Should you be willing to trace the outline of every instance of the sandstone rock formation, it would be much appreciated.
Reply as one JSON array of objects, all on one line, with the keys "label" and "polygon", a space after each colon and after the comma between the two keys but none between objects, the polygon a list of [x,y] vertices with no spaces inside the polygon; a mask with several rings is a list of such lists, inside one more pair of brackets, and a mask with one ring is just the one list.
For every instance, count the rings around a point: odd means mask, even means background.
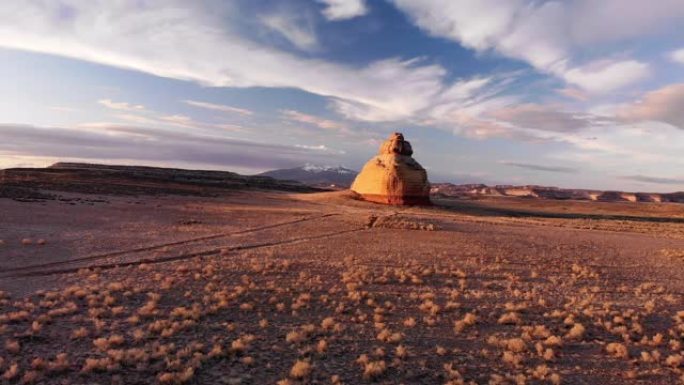
[{"label": "sandstone rock formation", "polygon": [[351,186],[351,190],[357,193],[365,200],[379,203],[399,205],[430,205],[429,193],[430,189],[426,170],[412,158],[413,151],[409,142],[404,140],[402,133],[394,133],[381,146],[378,155],[367,162]]}]

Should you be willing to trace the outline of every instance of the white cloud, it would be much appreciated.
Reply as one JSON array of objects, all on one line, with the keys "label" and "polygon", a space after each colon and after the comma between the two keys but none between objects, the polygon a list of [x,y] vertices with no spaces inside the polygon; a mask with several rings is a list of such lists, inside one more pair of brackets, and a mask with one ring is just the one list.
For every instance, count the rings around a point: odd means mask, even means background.
[{"label": "white cloud", "polygon": [[164,116],[160,117],[161,120],[167,122],[178,125],[185,126],[190,125],[193,123],[193,119],[187,116],[183,115],[175,114],[177,115],[172,115]]},{"label": "white cloud", "polygon": [[267,28],[280,34],[296,47],[302,50],[309,51],[318,48],[318,40],[311,22],[302,16],[284,12],[280,12],[266,15],[262,15],[259,19]]},{"label": "white cloud", "polygon": [[684,130],[684,83],[679,83],[666,86],[657,90],[646,93],[642,99],[635,102],[622,105],[615,108],[615,114],[618,119],[629,122],[657,121],[669,124],[673,126]]},{"label": "white cloud", "polygon": [[72,107],[60,106],[49,106],[48,108],[53,111],[55,111],[65,113],[70,113],[80,111],[77,109]]},{"label": "white cloud", "polygon": [[0,47],[55,54],[145,72],[159,76],[198,82],[204,85],[224,87],[268,87],[295,88],[330,98],[336,107],[349,118],[365,120],[397,120],[412,116],[432,103],[434,97],[449,85],[443,83],[447,71],[439,65],[412,60],[386,59],[361,67],[302,57],[243,38],[231,28],[231,18],[241,17],[229,1],[220,3],[225,9],[210,9],[199,2],[169,1],[136,2],[132,1],[111,2],[102,0],[78,3],[69,6],[48,2],[0,2]]},{"label": "white cloud", "polygon": [[682,64],[684,64],[684,48],[678,50],[676,50],[670,53],[670,57],[672,61]]},{"label": "white cloud", "polygon": [[609,92],[637,82],[648,77],[650,73],[648,65],[634,60],[629,60],[625,61],[599,61],[585,66],[567,70],[562,76],[569,83],[574,84],[590,92]]},{"label": "white cloud", "polygon": [[137,124],[150,125],[154,125],[159,123],[159,121],[148,117],[135,114],[125,113],[127,114],[118,114],[114,116],[121,120],[128,122]]},{"label": "white cloud", "polygon": [[146,108],[142,105],[131,104],[126,102],[115,102],[110,99],[102,99],[98,100],[98,104],[102,105],[108,108],[116,110],[131,111],[142,111]]},{"label": "white cloud", "polygon": [[[540,71],[557,76],[588,91],[597,92],[609,91],[632,84],[643,79],[648,72],[647,64],[632,60],[606,60],[580,65],[574,62],[578,52],[594,46],[659,32],[674,26],[684,18],[684,3],[677,0],[664,0],[650,3],[646,8],[639,0],[605,0],[598,2],[587,0],[534,2],[525,0],[454,0],[447,2],[436,0],[391,0],[411,18],[416,25],[433,35],[454,40],[466,47],[481,51],[494,50],[502,55],[527,62]],[[617,70],[622,77],[617,76],[612,70]]]},{"label": "white cloud", "polygon": [[233,113],[245,116],[249,116],[253,115],[253,111],[247,109],[241,108],[220,104],[216,104],[207,102],[191,100],[184,100],[184,103],[195,107],[212,110],[224,112],[229,113]]},{"label": "white cloud", "polygon": [[290,120],[313,125],[320,128],[327,130],[346,130],[347,128],[343,124],[330,120],[307,114],[302,113],[298,111],[292,110],[281,110],[280,112],[284,118]]},{"label": "white cloud", "polygon": [[341,155],[346,153],[345,151],[332,149],[327,146],[322,144],[318,145],[312,145],[296,144],[295,147],[313,151],[317,151],[321,152],[332,153]]},{"label": "white cloud", "polygon": [[565,111],[559,106],[551,106],[535,104],[518,104],[489,112],[487,115],[501,121],[509,123],[521,128],[533,129],[542,131],[563,132],[574,132],[596,123],[594,118],[585,114],[575,113]]},{"label": "white cloud", "polygon": [[684,17],[684,3],[680,0],[659,0],[646,3],[642,0],[572,0],[570,8],[571,16],[569,32],[575,45],[591,44],[618,41],[623,41],[637,37],[665,32],[677,32],[681,26],[681,22]]},{"label": "white cloud", "polygon": [[368,9],[365,0],[317,0],[326,5],[322,12],[327,19],[333,21],[344,20],[362,16],[368,13]]},{"label": "white cloud", "polygon": [[[133,113],[127,113],[112,115],[119,121],[139,125],[157,127],[175,127],[190,128],[207,133],[216,133],[218,128],[219,131],[244,131],[242,126],[222,122],[216,123],[211,123],[202,121],[198,121],[188,116],[178,114],[168,115],[152,112],[145,115],[146,116]],[[113,124],[106,122],[105,126],[110,126]]]}]

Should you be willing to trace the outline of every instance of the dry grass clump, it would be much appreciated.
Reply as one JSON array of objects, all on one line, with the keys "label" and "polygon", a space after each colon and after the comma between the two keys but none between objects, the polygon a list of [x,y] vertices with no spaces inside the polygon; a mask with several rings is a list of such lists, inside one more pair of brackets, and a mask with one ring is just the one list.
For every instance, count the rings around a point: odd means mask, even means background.
[{"label": "dry grass clump", "polygon": [[5,314],[1,314],[0,317],[0,322],[17,322],[29,320],[30,316],[29,312],[25,310],[21,310],[19,311],[9,312]]},{"label": "dry grass clump", "polygon": [[544,340],[544,344],[548,346],[562,346],[563,344],[562,338],[558,336],[552,335],[550,336]]},{"label": "dry grass clump", "polygon": [[522,321],[518,313],[516,312],[510,312],[504,314],[498,319],[498,323],[501,324],[505,324],[509,325],[516,324],[520,324]]},{"label": "dry grass clump", "polygon": [[376,361],[370,361],[366,362],[363,366],[363,377],[367,379],[376,379],[383,375],[387,369],[386,364],[384,360],[378,360]]},{"label": "dry grass clump", "polygon": [[378,228],[396,229],[403,230],[410,230],[433,231],[438,230],[438,226],[434,223],[415,219],[397,216],[384,216],[378,218],[373,222],[371,227]]},{"label": "dry grass clump", "polygon": [[515,353],[519,353],[523,352],[527,350],[527,345],[525,342],[522,338],[514,338],[506,340],[505,345],[506,349]]},{"label": "dry grass clump", "polygon": [[11,354],[17,354],[20,352],[21,348],[19,341],[15,340],[6,340],[4,346],[6,351]]},{"label": "dry grass clump", "polygon": [[629,356],[629,352],[627,348],[624,344],[620,343],[613,342],[606,345],[606,352],[614,357],[619,358],[628,358]]},{"label": "dry grass clump", "polygon": [[395,350],[395,354],[397,357],[402,359],[407,357],[408,355],[408,349],[403,345],[398,345]]},{"label": "dry grass clump", "polygon": [[179,372],[166,372],[162,373],[157,377],[159,382],[163,384],[183,384],[188,382],[194,377],[195,373],[195,369],[193,367],[189,367]]},{"label": "dry grass clump", "polygon": [[643,351],[640,353],[641,361],[647,363],[655,363],[660,361],[661,357],[661,353],[657,350],[654,350],[650,352],[646,351]]},{"label": "dry grass clump", "polygon": [[334,318],[332,317],[327,317],[321,321],[321,328],[324,330],[331,330],[335,327],[336,323]]},{"label": "dry grass clump", "polygon": [[385,342],[396,343],[402,340],[403,337],[401,333],[397,332],[391,332],[388,328],[384,328],[377,334],[376,338],[381,341]]},{"label": "dry grass clump", "polygon": [[571,329],[569,330],[565,336],[565,338],[572,340],[582,340],[586,331],[585,327],[581,324],[579,323],[575,323]]},{"label": "dry grass clump", "polygon": [[454,329],[457,334],[463,332],[467,327],[475,325],[477,321],[477,316],[472,313],[466,313],[463,318],[463,319],[455,321],[454,325]]},{"label": "dry grass clump", "polygon": [[23,384],[31,384],[36,382],[40,377],[40,373],[34,370],[27,370],[22,377],[21,382]]},{"label": "dry grass clump", "polygon": [[9,381],[15,379],[19,374],[19,365],[16,363],[12,363],[7,370],[3,373],[2,378]]},{"label": "dry grass clump", "polygon": [[119,346],[125,342],[124,336],[120,335],[112,335],[108,337],[98,338],[93,341],[93,345],[101,351],[105,351],[113,347]]},{"label": "dry grass clump", "polygon": [[415,318],[411,317],[408,317],[410,318],[407,318],[403,321],[403,325],[406,327],[411,328],[415,326],[416,326],[416,322]]},{"label": "dry grass clump", "polygon": [[426,312],[434,316],[438,314],[441,309],[441,308],[430,299],[424,299],[426,300],[419,305],[419,309],[424,312]]},{"label": "dry grass clump", "polygon": [[453,363],[446,363],[442,366],[445,372],[445,375],[448,380],[445,385],[466,385],[461,374],[459,371],[453,368]]},{"label": "dry grass clump", "polygon": [[315,331],[315,326],[312,324],[308,324],[301,326],[297,329],[291,331],[286,334],[286,341],[290,343],[294,343],[295,344],[303,342],[309,339],[311,334]]},{"label": "dry grass clump", "polygon": [[679,368],[684,362],[684,356],[681,354],[674,354],[670,355],[666,358],[665,363],[669,366],[675,368]]},{"label": "dry grass clump", "polygon": [[328,344],[326,340],[324,339],[320,339],[322,340],[319,340],[316,346],[316,350],[319,354],[323,354],[327,351],[328,347]]},{"label": "dry grass clump", "polygon": [[256,338],[254,335],[244,335],[239,338],[232,341],[231,344],[231,351],[235,353],[243,353],[248,348],[250,343]]},{"label": "dry grass clump", "polygon": [[84,327],[80,327],[80,328],[74,330],[71,334],[71,338],[74,339],[79,339],[87,337],[89,334],[89,333],[88,329]]},{"label": "dry grass clump", "polygon": [[523,360],[523,356],[510,351],[504,351],[502,354],[502,358],[503,362],[512,366],[517,367],[521,366],[521,364]]},{"label": "dry grass clump", "polygon": [[296,379],[302,379],[309,376],[312,370],[312,365],[308,361],[302,360],[297,360],[290,370],[290,376]]},{"label": "dry grass clump", "polygon": [[555,385],[559,385],[561,382],[561,377],[557,373],[553,373],[549,367],[545,365],[540,365],[535,367],[531,374],[533,378],[540,380],[548,380],[551,384]]},{"label": "dry grass clump", "polygon": [[86,373],[95,372],[97,371],[102,372],[111,371],[115,370],[119,368],[119,364],[109,357],[104,358],[86,358],[85,362],[80,372]]},{"label": "dry grass clump", "polygon": [[47,362],[47,367],[49,372],[56,373],[62,372],[68,369],[70,365],[70,362],[67,353],[60,353],[56,355],[54,360]]},{"label": "dry grass clump", "polygon": [[199,320],[202,314],[202,310],[199,304],[195,303],[189,308],[182,306],[177,307],[173,309],[170,313],[171,318],[190,319],[195,320]]}]

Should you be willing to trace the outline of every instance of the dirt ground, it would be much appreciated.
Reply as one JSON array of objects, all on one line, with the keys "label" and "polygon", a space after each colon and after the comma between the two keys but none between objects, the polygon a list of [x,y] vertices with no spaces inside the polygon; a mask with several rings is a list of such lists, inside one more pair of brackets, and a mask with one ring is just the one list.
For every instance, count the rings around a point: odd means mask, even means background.
[{"label": "dirt ground", "polygon": [[509,384],[676,384],[684,382],[684,205],[668,204],[533,201],[524,199],[438,200],[434,207],[390,207],[352,200],[345,192],[307,194],[235,191],[218,197],[174,196],[117,196],[58,193],[63,199],[21,201],[0,199],[0,383],[93,384]]}]

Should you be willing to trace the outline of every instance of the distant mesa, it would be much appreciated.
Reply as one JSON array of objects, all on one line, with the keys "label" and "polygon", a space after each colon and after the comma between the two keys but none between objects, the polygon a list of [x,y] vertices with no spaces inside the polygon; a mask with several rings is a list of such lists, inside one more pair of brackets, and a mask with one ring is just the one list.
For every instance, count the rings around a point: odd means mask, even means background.
[{"label": "distant mesa", "polygon": [[378,203],[397,205],[427,205],[431,204],[429,196],[430,188],[426,171],[417,161],[412,158],[413,151],[409,142],[405,140],[401,133],[394,133],[381,145],[378,155],[367,162],[352,184],[351,190],[365,200]]},{"label": "distant mesa", "polygon": [[226,171],[193,170],[139,166],[111,165],[61,162],[46,168],[17,168],[0,170],[0,198],[20,195],[27,189],[75,192],[80,193],[126,195],[158,195],[169,194],[215,196],[233,190],[271,190],[293,192],[319,192],[324,190],[291,181],[284,181],[262,176],[248,176]]},{"label": "distant mesa", "polygon": [[465,184],[457,185],[449,183],[436,183],[431,185],[431,193],[433,197],[442,198],[456,198],[461,199],[465,198],[504,197],[535,199],[560,200],[595,201],[604,202],[640,202],[663,203],[684,203],[684,192],[662,193],[607,191],[580,189],[572,189],[544,186],[531,185],[519,186],[504,185],[490,186],[482,184]]}]

